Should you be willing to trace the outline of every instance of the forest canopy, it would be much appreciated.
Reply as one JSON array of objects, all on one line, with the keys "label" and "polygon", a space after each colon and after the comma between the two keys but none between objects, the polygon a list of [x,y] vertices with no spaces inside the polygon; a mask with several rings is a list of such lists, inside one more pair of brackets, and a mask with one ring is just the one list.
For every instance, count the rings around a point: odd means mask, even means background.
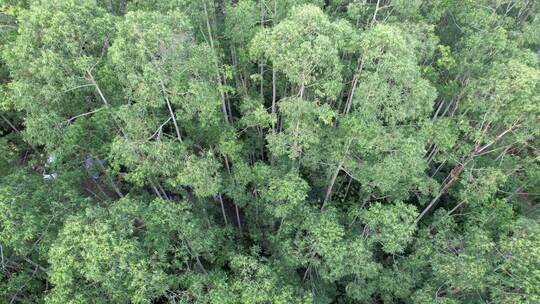
[{"label": "forest canopy", "polygon": [[114,303],[279,304],[414,303],[418,304],[499,303],[505,304],[540,303],[540,2],[533,0],[0,0],[0,303]]}]

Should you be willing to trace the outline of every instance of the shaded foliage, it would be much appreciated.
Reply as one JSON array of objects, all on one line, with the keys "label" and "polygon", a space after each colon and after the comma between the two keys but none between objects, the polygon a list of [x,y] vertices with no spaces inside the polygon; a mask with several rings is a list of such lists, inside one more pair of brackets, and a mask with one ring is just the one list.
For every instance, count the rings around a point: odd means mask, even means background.
[{"label": "shaded foliage", "polygon": [[352,303],[540,303],[540,238],[539,211],[540,167],[538,149],[540,106],[540,5],[534,0],[490,1],[314,0],[241,0],[237,1],[149,0],[114,1],[106,0],[0,0],[0,303],[292,303],[313,304]]}]

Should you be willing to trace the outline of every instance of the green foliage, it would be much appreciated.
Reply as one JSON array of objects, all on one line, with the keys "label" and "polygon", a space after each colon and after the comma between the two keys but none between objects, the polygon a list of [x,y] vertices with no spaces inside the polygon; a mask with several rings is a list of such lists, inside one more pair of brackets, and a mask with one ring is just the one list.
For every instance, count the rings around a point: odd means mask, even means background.
[{"label": "green foliage", "polygon": [[274,27],[271,32],[262,31],[252,40],[252,53],[256,58],[262,55],[272,61],[275,67],[286,75],[290,81],[301,87],[313,87],[316,95],[334,98],[341,88],[341,78],[340,74],[341,66],[338,55],[340,43],[346,37],[341,37],[340,33],[344,31],[342,23],[332,23],[319,7],[311,5],[294,7],[289,17]]},{"label": "green foliage", "polygon": [[540,303],[540,211],[540,157],[539,148],[540,86],[539,51],[540,5],[534,0],[491,1],[485,0],[369,0],[159,0],[3,0],[0,5],[0,303],[198,303],[202,304],[271,303],[327,304],[336,303]]},{"label": "green foliage", "polygon": [[175,87],[185,85],[185,77],[180,66],[185,67],[187,60],[187,52],[192,39],[189,22],[185,16],[179,13],[162,14],[154,12],[129,12],[118,26],[118,32],[110,55],[113,64],[116,68],[120,79],[126,90],[126,97],[148,107],[156,107],[160,104],[155,104],[157,100],[163,100],[163,93],[160,86],[160,82],[164,82],[168,87],[170,82]]},{"label": "green foliage", "polygon": [[327,104],[319,105],[316,103],[300,99],[294,98],[292,99],[282,100],[280,103],[280,112],[282,119],[283,131],[278,134],[269,134],[267,138],[270,150],[274,156],[286,155],[292,159],[297,159],[310,152],[310,150],[317,150],[321,138],[320,133],[323,132],[324,127],[331,124],[335,113]]},{"label": "green foliage", "polygon": [[309,186],[303,179],[293,172],[290,172],[286,174],[269,178],[269,182],[267,190],[262,195],[263,198],[269,202],[274,202],[275,206],[272,211],[276,217],[283,217],[289,214],[299,207],[306,199]]},{"label": "green foliage", "polygon": [[70,182],[63,179],[54,183],[44,180],[41,176],[22,171],[17,171],[2,177],[2,183],[0,189],[0,242],[18,254],[24,256],[30,254],[35,250],[44,257],[46,251],[57,235],[58,230],[66,217],[87,205],[88,201],[83,200]]},{"label": "green foliage", "polygon": [[65,130],[61,126],[73,116],[93,110],[100,106],[101,101],[92,99],[93,90],[88,79],[89,73],[101,62],[103,50],[110,41],[113,24],[113,19],[93,1],[58,0],[45,3],[37,2],[27,10],[22,11],[18,17],[18,33],[17,38],[6,55],[12,81],[9,85],[15,108],[23,110],[27,113],[25,120],[25,134],[30,142],[47,145],[51,150],[61,145]]},{"label": "green foliage", "polygon": [[420,70],[416,62],[420,58],[425,55],[420,52],[415,52],[411,45],[423,43],[418,37],[407,39],[409,34],[395,26],[387,25],[377,25],[362,34],[360,47],[362,55],[361,61],[364,69],[360,77],[365,78],[356,89],[356,102],[359,112],[367,119],[376,119],[391,126],[413,122],[424,119],[431,113],[436,93],[427,80],[421,78]]},{"label": "green foliage", "polygon": [[[164,292],[166,284],[166,278],[163,272],[156,267],[150,256],[146,256],[134,235],[136,214],[140,212],[137,202],[126,199],[116,203],[113,207],[108,209],[98,208],[89,208],[80,215],[67,219],[58,239],[51,247],[50,256],[51,270],[50,279],[55,286],[48,298],[49,303],[63,303],[70,301],[77,303],[85,303],[93,301],[106,301],[110,300],[116,303],[150,303],[152,298]],[[81,280],[87,284],[81,286]]]},{"label": "green foliage", "polygon": [[361,217],[372,235],[373,240],[382,244],[382,250],[387,253],[399,253],[403,252],[407,244],[411,242],[415,229],[413,221],[418,214],[415,207],[401,202],[397,202],[393,205],[384,206],[378,203],[370,207]]},{"label": "green foliage", "polygon": [[210,303],[274,303],[276,304],[287,303],[308,304],[313,303],[312,296],[308,293],[302,291],[298,284],[291,284],[288,279],[283,280],[282,274],[277,267],[270,265],[251,256],[233,256],[230,262],[234,279],[229,285],[221,286],[211,293],[211,299]]},{"label": "green foliage", "polygon": [[188,157],[185,161],[183,170],[179,172],[174,181],[174,184],[188,186],[193,189],[195,195],[202,197],[212,196],[218,192],[221,186],[221,178],[218,172],[220,164],[213,159],[208,157],[201,158],[195,157]]}]

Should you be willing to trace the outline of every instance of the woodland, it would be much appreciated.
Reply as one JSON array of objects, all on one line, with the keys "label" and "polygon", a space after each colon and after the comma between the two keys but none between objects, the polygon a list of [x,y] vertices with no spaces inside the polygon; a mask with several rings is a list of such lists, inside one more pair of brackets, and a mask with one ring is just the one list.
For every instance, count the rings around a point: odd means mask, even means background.
[{"label": "woodland", "polygon": [[88,303],[269,304],[379,304],[540,303],[540,1],[531,0],[0,0],[0,303],[84,304]]}]

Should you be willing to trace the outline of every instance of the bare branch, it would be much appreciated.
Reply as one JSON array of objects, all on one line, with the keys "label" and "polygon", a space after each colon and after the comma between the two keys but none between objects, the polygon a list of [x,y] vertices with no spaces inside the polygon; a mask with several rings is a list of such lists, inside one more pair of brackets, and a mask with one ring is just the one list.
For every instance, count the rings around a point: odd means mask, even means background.
[{"label": "bare branch", "polygon": [[181,142],[182,142],[182,138],[180,132],[175,116],[174,112],[173,112],[171,104],[167,95],[166,89],[164,84],[162,80],[160,80],[160,84],[162,91],[163,94],[167,104],[169,112],[174,124],[177,136],[177,139]]},{"label": "bare branch", "polygon": [[158,127],[158,129],[146,140],[148,141],[150,140],[158,134],[163,127],[164,126],[173,118],[169,117],[165,122]]},{"label": "bare branch", "polygon": [[12,129],[18,133],[20,133],[20,132],[6,117],[2,114],[0,114],[0,116]]},{"label": "bare branch", "polygon": [[78,118],[90,115],[98,112],[106,108],[102,107],[97,109],[96,109],[92,111],[80,114],[73,117],[63,122],[63,124],[69,123]]}]

